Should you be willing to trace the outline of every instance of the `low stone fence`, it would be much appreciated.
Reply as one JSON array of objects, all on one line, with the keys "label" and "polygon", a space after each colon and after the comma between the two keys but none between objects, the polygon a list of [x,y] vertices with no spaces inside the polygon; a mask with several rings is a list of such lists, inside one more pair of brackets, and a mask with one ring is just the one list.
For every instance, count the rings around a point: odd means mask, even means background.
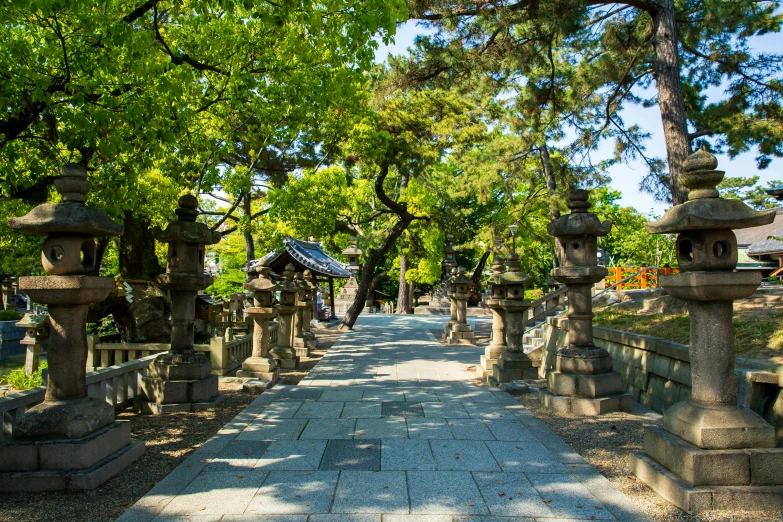
[{"label": "low stone fence", "polygon": [[[631,394],[632,399],[657,412],[662,412],[674,403],[691,399],[691,368],[688,346],[658,338],[600,327],[593,327],[594,343],[606,349],[612,355],[614,369],[620,373],[624,389]],[[765,401],[774,401],[779,388],[783,388],[783,369],[773,364],[737,358],[735,372],[739,404],[757,411],[764,406],[766,412],[773,412],[772,403],[765,405]],[[568,319],[564,317],[550,317],[547,321],[547,332],[541,355],[545,363],[539,367],[539,375],[544,379],[547,372],[555,367],[557,350],[567,344]]]},{"label": "low stone fence", "polygon": [[[130,406],[140,392],[141,386],[141,379],[146,375],[149,364],[155,359],[156,355],[149,355],[138,359],[94,371],[89,371],[86,376],[89,397],[105,400],[117,410]],[[3,427],[2,440],[10,440],[13,419],[35,405],[44,401],[46,385],[33,389],[10,394],[0,399],[0,413]]]},{"label": "low stone fence", "polygon": [[[116,343],[104,342],[97,336],[88,336],[88,352],[87,367],[88,371],[95,370],[112,366],[158,354],[170,350],[170,345],[166,343]],[[205,353],[210,359],[213,375],[226,375],[241,366],[242,362],[252,354],[252,332],[229,341],[221,337],[211,338],[209,344],[194,344],[195,351]],[[274,345],[277,340],[278,325],[273,323],[270,327],[270,346]]]}]

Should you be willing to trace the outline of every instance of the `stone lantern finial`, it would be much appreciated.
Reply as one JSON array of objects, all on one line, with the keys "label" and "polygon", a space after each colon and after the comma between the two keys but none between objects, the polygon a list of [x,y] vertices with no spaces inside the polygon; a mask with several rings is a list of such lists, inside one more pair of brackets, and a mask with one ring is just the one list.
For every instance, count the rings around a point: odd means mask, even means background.
[{"label": "stone lantern finial", "polygon": [[[738,261],[737,240],[733,230],[769,224],[775,219],[775,211],[762,212],[751,209],[741,201],[721,198],[716,188],[725,174],[717,169],[717,158],[702,149],[688,157],[683,166],[682,182],[690,191],[688,201],[671,207],[659,221],[645,224],[646,231],[655,234],[677,233],[676,251],[680,274],[660,275],[660,283],[669,295],[687,301],[690,320],[689,358],[692,384],[689,399],[671,405],[663,412],[663,428],[646,428],[645,433],[645,456],[632,457],[632,469],[655,490],[664,482],[675,487],[665,487],[665,494],[679,500],[676,505],[689,512],[703,510],[696,497],[718,498],[724,489],[715,486],[732,486],[732,505],[738,509],[751,509],[760,504],[781,506],[783,478],[780,473],[761,476],[759,462],[783,462],[783,448],[776,448],[775,429],[756,412],[738,405],[734,373],[735,358],[733,322],[733,300],[751,297],[761,282],[761,273],[756,271],[735,271]],[[708,464],[690,467],[681,465],[686,456]],[[763,455],[757,460],[746,455]]]}]

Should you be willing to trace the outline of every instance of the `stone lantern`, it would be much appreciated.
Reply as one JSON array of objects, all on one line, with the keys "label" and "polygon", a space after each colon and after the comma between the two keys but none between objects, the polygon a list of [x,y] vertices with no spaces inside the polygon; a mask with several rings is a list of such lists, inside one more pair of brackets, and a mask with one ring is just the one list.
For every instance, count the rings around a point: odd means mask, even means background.
[{"label": "stone lantern", "polygon": [[252,355],[243,362],[241,370],[237,371],[237,377],[241,377],[257,379],[257,381],[245,384],[244,388],[249,391],[260,392],[277,382],[280,372],[275,361],[269,356],[270,344],[270,321],[277,316],[277,311],[273,305],[274,294],[280,288],[273,283],[270,277],[272,271],[267,260],[262,260],[262,264],[257,270],[257,277],[244,284],[244,288],[252,292],[253,306],[246,308],[246,314],[254,320]]},{"label": "stone lantern", "polygon": [[528,275],[521,271],[518,254],[512,252],[507,258],[508,271],[498,276],[500,284],[498,295],[504,291],[504,298],[500,299],[500,303],[505,313],[505,333],[506,347],[504,352],[498,357],[498,362],[493,368],[493,374],[487,381],[492,385],[530,378],[537,378],[537,372],[530,357],[524,353],[523,340],[525,317],[526,311],[530,308],[531,302],[525,299],[525,286],[533,281]]},{"label": "stone lantern", "polygon": [[27,346],[25,360],[25,371],[26,375],[31,375],[39,369],[41,345],[48,343],[48,335],[49,315],[37,315],[29,313],[24,315],[21,321],[17,322],[15,326],[25,328],[25,336],[19,343]]},{"label": "stone lantern", "polygon": [[570,193],[568,205],[572,212],[547,225],[549,234],[557,238],[562,258],[561,266],[552,270],[553,278],[566,285],[569,305],[568,346],[559,349],[557,353],[556,371],[547,373],[548,389],[540,394],[542,405],[557,411],[568,411],[585,415],[597,415],[620,410],[629,410],[631,397],[623,391],[620,374],[613,370],[612,358],[606,349],[593,345],[592,285],[604,279],[607,273],[606,267],[597,266],[597,237],[608,235],[612,225],[610,221],[601,222],[595,215],[589,212],[588,190],[575,190]]},{"label": "stone lantern", "polygon": [[14,293],[14,283],[13,279],[9,276],[4,276],[0,281],[0,296],[2,303],[3,309],[7,310],[11,309],[15,309],[15,305],[12,301],[12,297]]},{"label": "stone lantern", "polygon": [[297,356],[293,347],[293,326],[294,316],[297,311],[297,294],[299,290],[298,286],[294,281],[294,266],[289,263],[285,268],[283,275],[284,279],[279,286],[280,294],[278,310],[279,314],[279,325],[277,343],[268,353],[282,369],[295,369],[299,361],[299,356]]},{"label": "stone lantern", "polygon": [[645,456],[632,456],[632,468],[636,475],[663,497],[688,512],[722,509],[752,510],[757,509],[783,510],[783,448],[776,448],[775,429],[758,414],[737,404],[734,367],[733,301],[751,296],[761,282],[761,273],[756,271],[735,271],[738,258],[737,240],[732,230],[766,225],[774,221],[775,211],[761,212],[753,210],[740,201],[721,199],[716,187],[724,177],[724,172],[717,171],[717,158],[705,151],[698,151],[684,161],[682,182],[690,191],[688,201],[672,208],[658,221],[645,224],[647,231],[654,234],[677,234],[676,251],[681,274],[661,275],[660,282],[669,295],[687,301],[691,325],[689,350],[692,386],[690,400],[673,404],[663,414],[663,428],[646,428],[644,436]]},{"label": "stone lantern", "polygon": [[452,299],[455,303],[456,307],[456,322],[452,327],[446,340],[447,344],[475,344],[475,336],[471,326],[466,322],[467,314],[467,303],[470,296],[470,287],[472,280],[466,275],[463,267],[457,268],[457,275],[451,280]]},{"label": "stone lantern", "polygon": [[306,297],[306,302],[308,305],[303,312],[303,336],[308,347],[308,348],[313,349],[317,347],[317,339],[312,330],[311,323],[313,319],[315,309],[316,293],[317,292],[312,271],[308,269],[304,270],[304,282],[307,288]]},{"label": "stone lantern", "polygon": [[[351,275],[349,279],[340,291],[335,300],[336,313],[346,313],[354,301],[359,287],[356,276],[360,268],[359,261],[359,257],[363,252],[357,248],[355,237],[352,236],[349,246],[341,252],[348,257],[348,262],[347,269],[351,271]],[[374,313],[374,307],[372,303],[372,296],[368,294],[367,303],[368,313]]]},{"label": "stone lantern", "polygon": [[348,263],[347,268],[355,275],[360,269],[359,260],[359,256],[361,256],[362,252],[361,250],[357,248],[356,242],[356,238],[352,236],[349,245],[342,253],[348,257]]},{"label": "stone lantern", "polygon": [[304,282],[304,276],[302,272],[297,272],[294,277],[294,282],[297,287],[296,312],[294,316],[294,325],[293,346],[298,357],[309,357],[310,351],[309,346],[304,337],[304,318],[306,309],[311,307],[313,301],[308,299],[310,287]]},{"label": "stone lantern", "polygon": [[86,195],[91,188],[85,168],[78,164],[67,164],[53,184],[61,197],[61,203],[39,205],[22,217],[8,219],[9,228],[47,237],[42,246],[41,261],[47,276],[20,277],[20,288],[34,301],[48,305],[50,329],[48,343],[49,370],[44,401],[14,418],[10,432],[11,441],[0,444],[0,491],[35,491],[77,489],[93,489],[115,475],[144,452],[144,443],[130,440],[130,422],[115,420],[113,407],[103,399],[89,397],[86,380],[87,345],[86,322],[89,305],[104,300],[115,286],[114,278],[88,276],[95,269],[96,257],[95,237],[120,235],[124,227],[110,220],[104,212],[85,205]]},{"label": "stone lantern", "polygon": [[150,365],[148,375],[142,379],[142,398],[136,403],[143,413],[159,414],[206,409],[217,405],[223,398],[218,392],[218,380],[216,375],[212,375],[210,362],[207,356],[194,350],[195,305],[197,293],[211,284],[214,278],[205,273],[205,246],[217,243],[221,239],[220,232],[210,230],[208,226],[196,221],[198,214],[198,201],[193,195],[183,195],[178,199],[177,220],[169,222],[165,230],[155,226],[153,236],[159,241],[168,244],[166,273],[157,277],[158,283],[170,292],[172,304],[172,320],[171,347],[169,351],[158,356]]},{"label": "stone lantern", "polygon": [[446,291],[446,295],[449,300],[450,312],[450,318],[444,327],[444,341],[448,336],[452,328],[457,322],[457,304],[453,296],[452,282],[457,277],[457,268],[451,268],[450,274],[445,282]]},{"label": "stone lantern", "polygon": [[486,302],[492,313],[492,339],[489,345],[485,348],[485,352],[480,361],[484,374],[485,379],[492,375],[493,368],[501,354],[505,351],[506,347],[505,334],[506,327],[505,322],[506,316],[502,305],[502,301],[505,297],[505,284],[502,280],[501,276],[505,273],[505,266],[503,257],[497,252],[494,257],[493,266],[493,275],[487,280],[489,296]]}]

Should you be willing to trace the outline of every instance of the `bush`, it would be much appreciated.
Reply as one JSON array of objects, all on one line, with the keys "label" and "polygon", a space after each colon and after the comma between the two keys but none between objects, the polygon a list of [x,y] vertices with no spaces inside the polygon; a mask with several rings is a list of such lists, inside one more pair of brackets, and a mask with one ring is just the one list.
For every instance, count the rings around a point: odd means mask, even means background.
[{"label": "bush", "polygon": [[12,320],[19,321],[22,317],[17,310],[0,310],[0,321],[14,321]]},{"label": "bush", "polygon": [[26,375],[24,368],[20,368],[13,370],[5,377],[4,381],[11,385],[16,391],[22,391],[38,387],[42,385],[42,370],[48,367],[47,361],[43,361],[40,365],[39,369],[31,375]]}]

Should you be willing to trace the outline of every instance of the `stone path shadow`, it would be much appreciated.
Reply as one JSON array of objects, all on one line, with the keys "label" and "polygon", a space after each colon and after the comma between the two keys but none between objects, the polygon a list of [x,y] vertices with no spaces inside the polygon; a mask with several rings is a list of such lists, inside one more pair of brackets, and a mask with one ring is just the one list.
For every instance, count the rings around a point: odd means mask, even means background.
[{"label": "stone path shadow", "polygon": [[429,332],[444,322],[443,316],[362,316],[353,331],[344,335],[297,386],[278,386],[264,393],[126,512],[120,521],[193,522],[221,521],[314,522],[471,522],[581,520],[648,521],[642,512],[595,469],[504,391],[472,385],[463,368],[476,363],[482,349],[470,346],[442,346]]}]

